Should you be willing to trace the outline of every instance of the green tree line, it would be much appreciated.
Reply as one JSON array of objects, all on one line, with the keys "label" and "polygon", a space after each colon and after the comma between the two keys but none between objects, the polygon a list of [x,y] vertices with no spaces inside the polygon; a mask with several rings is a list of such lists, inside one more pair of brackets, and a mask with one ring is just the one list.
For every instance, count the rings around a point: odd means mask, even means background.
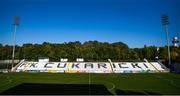
[{"label": "green tree line", "polygon": [[[60,44],[52,43],[45,42],[41,44],[32,44],[30,43],[24,44],[21,46],[17,46],[16,44],[15,58],[20,60],[22,59],[33,60],[37,60],[39,56],[40,57],[49,57],[50,61],[59,61],[61,57],[62,58],[67,58],[70,60],[68,61],[73,61],[77,58],[84,58],[86,62],[87,61],[95,61],[102,60],[100,61],[106,60],[106,62],[108,58],[113,60],[115,61],[119,61],[138,60],[142,60],[145,58],[149,60],[155,60],[156,55],[157,57],[158,55],[160,59],[164,59],[166,60],[168,59],[167,54],[167,47],[160,47],[158,52],[156,46],[146,46],[146,45],[142,48],[129,48],[128,45],[122,42],[109,43],[107,42],[89,41],[82,43],[78,41],[74,41],[76,42],[69,42]],[[4,45],[0,44],[0,60],[11,59],[12,59],[12,46],[8,45]],[[171,47],[171,51],[173,51],[171,54],[173,60],[174,60],[178,61],[180,57],[180,48],[175,48]]]}]

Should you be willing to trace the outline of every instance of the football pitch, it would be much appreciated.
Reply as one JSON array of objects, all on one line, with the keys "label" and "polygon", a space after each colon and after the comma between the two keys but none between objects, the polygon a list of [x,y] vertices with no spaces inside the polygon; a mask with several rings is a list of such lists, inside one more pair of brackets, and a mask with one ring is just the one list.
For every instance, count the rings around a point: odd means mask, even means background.
[{"label": "football pitch", "polygon": [[91,94],[102,94],[113,95],[122,94],[120,95],[129,94],[158,94],[163,95],[180,94],[180,74],[166,73],[142,73],[134,74],[136,73],[130,74],[132,73],[120,74],[94,74],[82,73],[84,74],[78,73],[71,74],[55,73],[3,73],[5,74],[0,74],[0,94],[69,94],[67,95],[76,94],[82,94],[86,95]]}]

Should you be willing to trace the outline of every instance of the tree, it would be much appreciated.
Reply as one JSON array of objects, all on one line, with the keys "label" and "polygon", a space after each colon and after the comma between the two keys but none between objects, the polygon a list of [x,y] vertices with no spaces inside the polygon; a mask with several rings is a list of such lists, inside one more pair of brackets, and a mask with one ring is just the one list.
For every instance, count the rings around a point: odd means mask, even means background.
[{"label": "tree", "polygon": [[[154,60],[157,52],[156,49],[158,47],[152,46],[146,46],[145,44],[144,48],[129,48],[127,44],[120,42],[111,43],[105,42],[91,41],[87,41],[82,44],[81,42],[77,41],[74,42],[67,42],[60,44],[56,44],[45,42],[41,44],[30,44],[32,43],[23,44],[23,46],[16,46],[15,58],[18,59],[22,59],[24,58],[28,60],[37,60],[39,56],[40,57],[49,57],[50,61],[59,61],[61,57],[62,58],[67,58],[71,61],[75,61],[76,58],[83,58],[86,60],[90,61],[94,61],[98,60],[105,61],[109,58],[116,61],[127,60],[142,60],[145,58],[149,60]],[[0,44],[0,53],[1,51],[0,58],[1,60],[6,59],[12,59],[12,46],[8,45],[2,46],[4,45]],[[179,47],[177,48],[171,48],[172,50],[172,59],[176,61],[178,61],[180,56],[180,49]],[[167,55],[167,51],[166,47],[160,47],[159,54],[159,58],[162,59],[168,60]]]}]

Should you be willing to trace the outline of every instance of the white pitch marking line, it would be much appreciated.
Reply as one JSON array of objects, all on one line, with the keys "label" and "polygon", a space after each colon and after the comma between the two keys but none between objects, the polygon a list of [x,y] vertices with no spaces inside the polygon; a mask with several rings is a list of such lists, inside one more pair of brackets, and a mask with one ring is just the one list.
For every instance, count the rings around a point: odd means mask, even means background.
[{"label": "white pitch marking line", "polygon": [[[105,83],[112,85],[112,87],[107,89],[112,90],[115,88],[115,84],[111,82],[103,81]],[[100,82],[101,83],[103,82],[97,81],[96,82],[96,83]]]},{"label": "white pitch marking line", "polygon": [[115,84],[111,82],[108,82],[113,86],[108,90],[113,90],[115,88]]}]

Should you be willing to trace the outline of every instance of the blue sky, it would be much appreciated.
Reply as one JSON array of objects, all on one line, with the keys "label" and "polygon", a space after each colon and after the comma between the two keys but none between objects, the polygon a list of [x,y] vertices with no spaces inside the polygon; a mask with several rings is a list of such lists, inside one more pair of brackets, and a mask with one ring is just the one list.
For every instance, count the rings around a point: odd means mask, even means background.
[{"label": "blue sky", "polygon": [[0,0],[0,43],[5,44],[13,44],[12,34],[13,36],[13,16],[20,16],[21,20],[20,25],[17,30],[17,44],[21,45],[25,43],[40,43],[47,42],[56,43],[60,43],[72,41],[80,41],[82,42],[92,40],[97,40],[103,42],[116,42],[121,41],[125,43],[130,47],[143,47],[145,44],[149,46],[153,45],[158,46],[162,46],[166,45],[166,35],[163,29],[161,22],[161,15],[165,14],[169,16],[170,23],[169,27],[170,37],[172,39],[174,35],[180,37],[180,0]]}]

